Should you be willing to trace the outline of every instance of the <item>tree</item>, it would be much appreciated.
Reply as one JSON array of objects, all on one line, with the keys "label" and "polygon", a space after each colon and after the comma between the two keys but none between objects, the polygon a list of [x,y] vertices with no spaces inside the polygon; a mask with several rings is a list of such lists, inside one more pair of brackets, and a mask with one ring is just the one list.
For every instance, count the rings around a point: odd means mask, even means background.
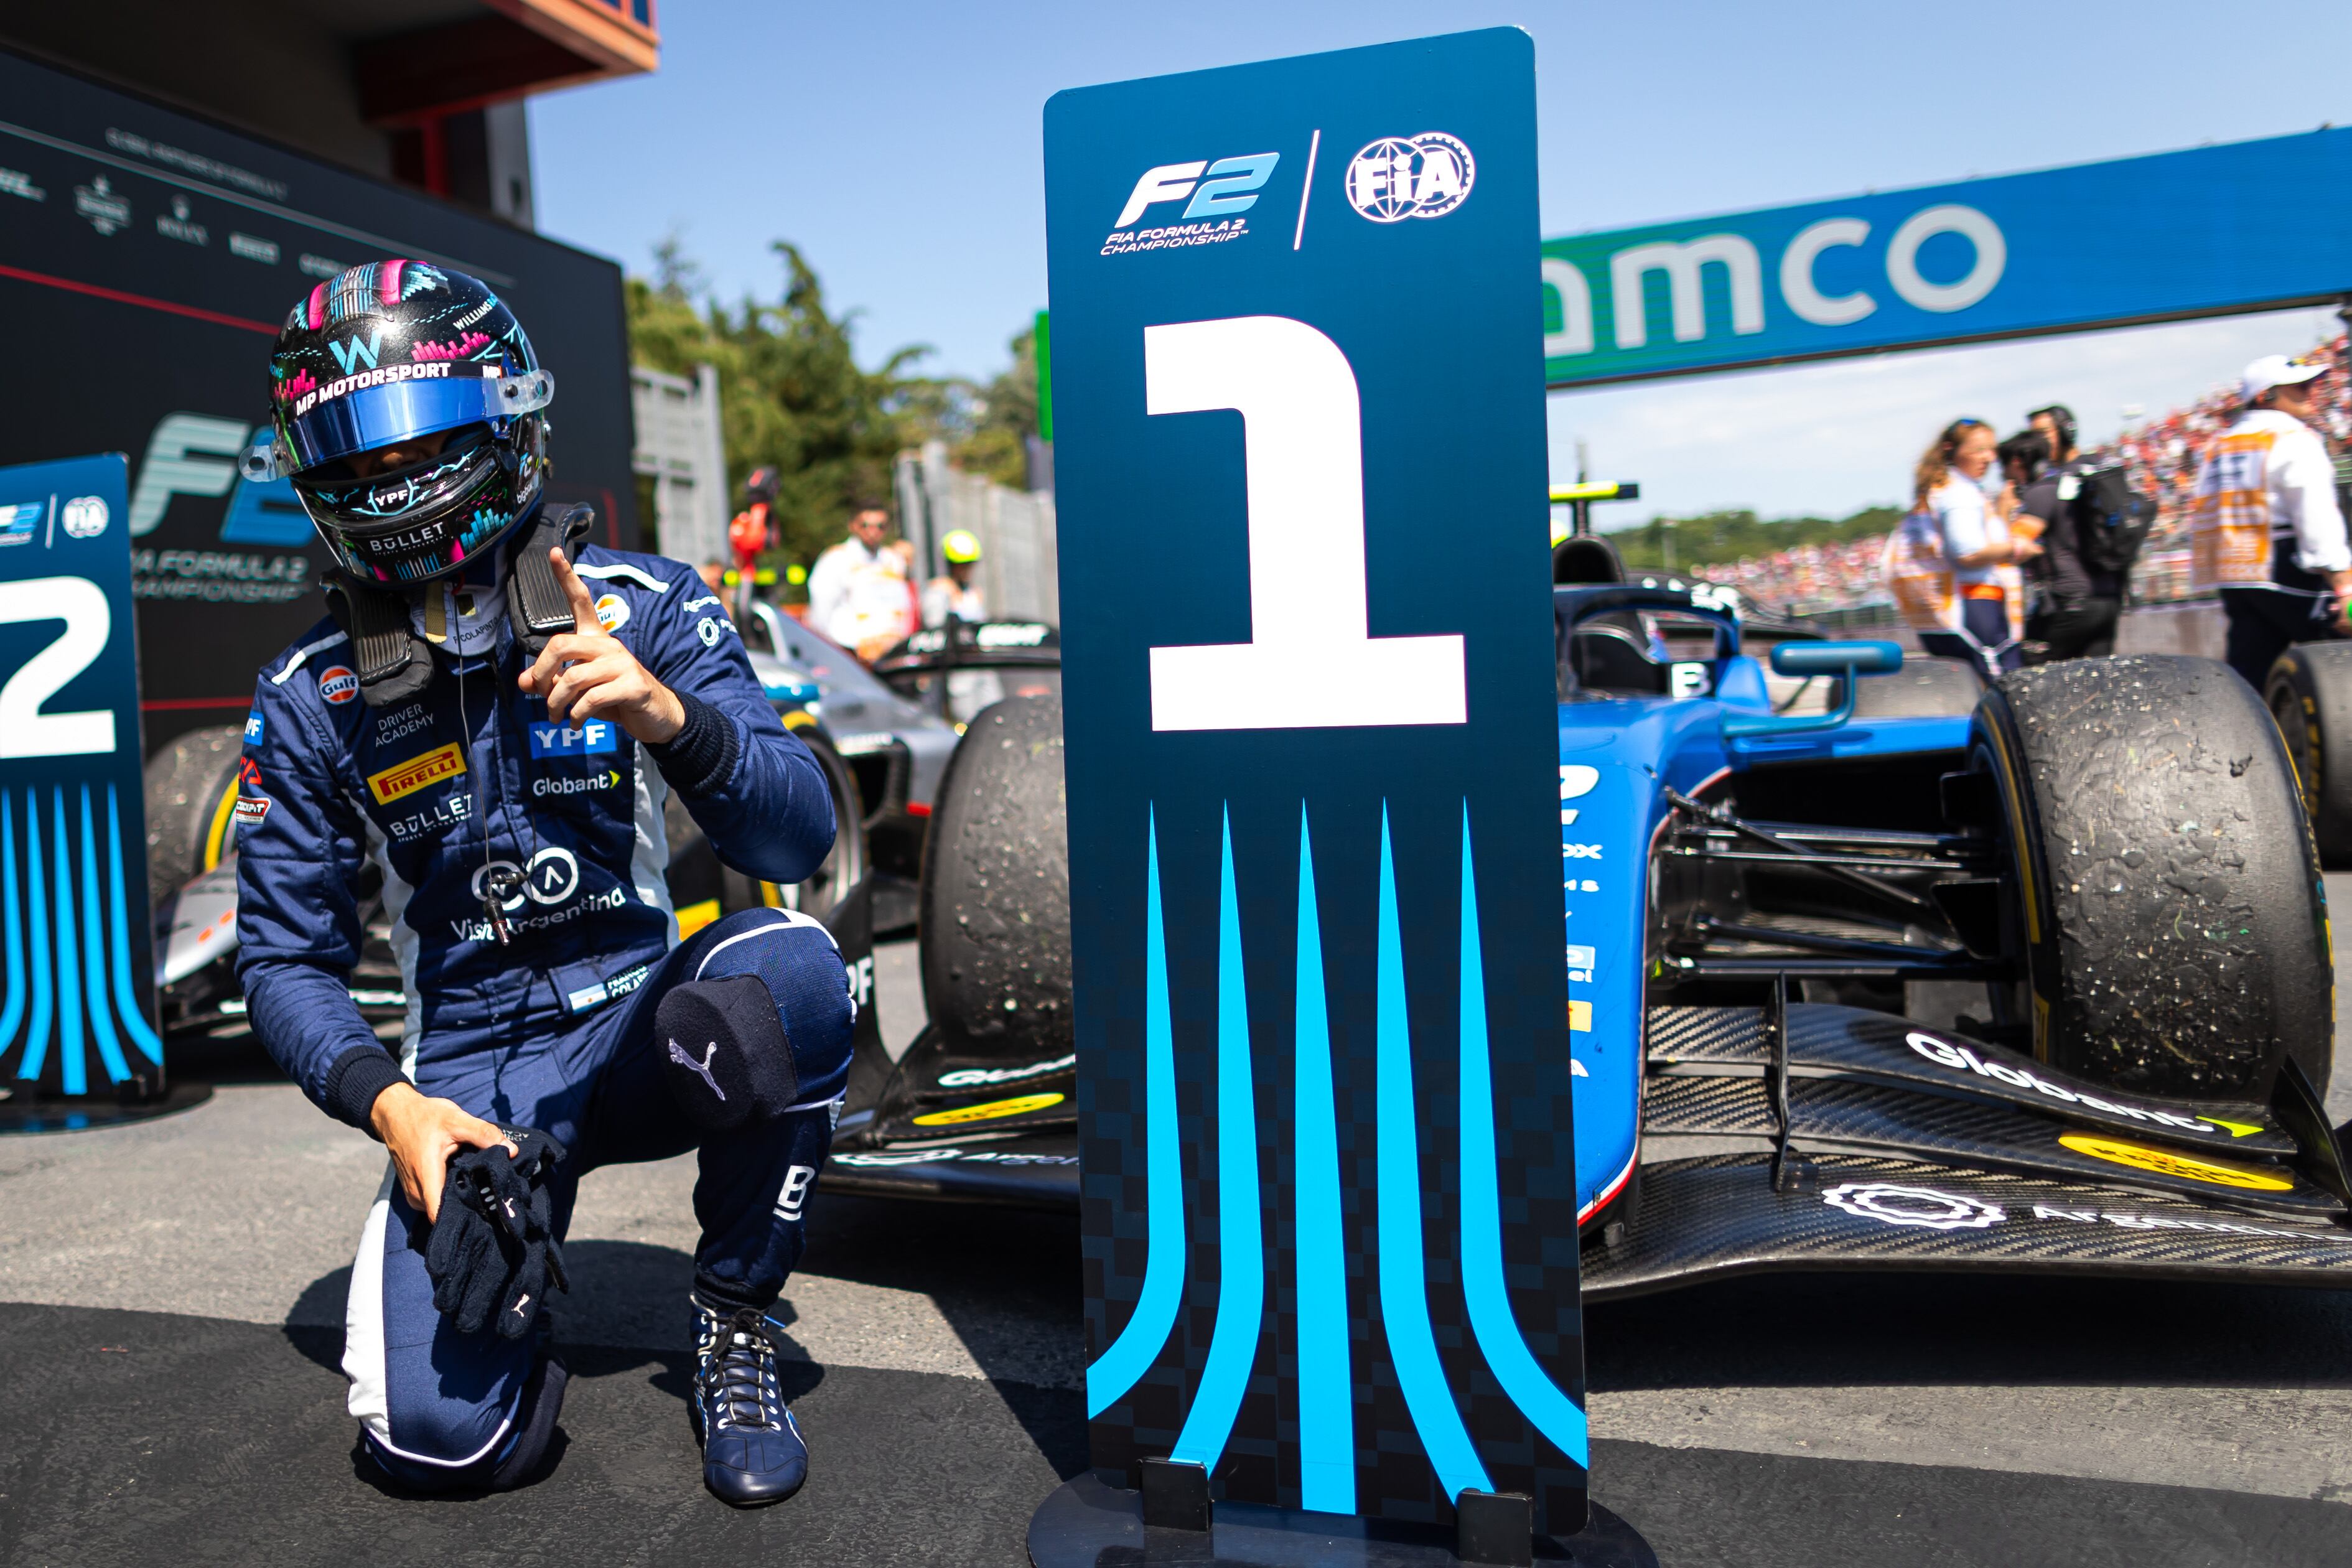
[{"label": "tree", "polygon": [[930,351],[922,346],[902,346],[870,372],[858,366],[853,352],[854,314],[831,314],[815,272],[797,246],[780,240],[772,246],[785,270],[782,297],[771,303],[748,296],[732,308],[707,296],[699,271],[674,235],[656,245],[655,277],[626,280],[626,302],[634,361],[651,368],[689,376],[705,362],[719,371],[730,501],[753,468],[772,465],[780,475],[772,556],[804,563],[842,536],[845,518],[862,501],[887,502],[892,460],[899,450],[961,424],[963,384],[915,377],[908,369]]},{"label": "tree", "polygon": [[971,403],[971,430],[950,452],[956,465],[1015,489],[1025,489],[1028,481],[1027,439],[1039,434],[1039,398],[1033,329],[1021,331],[1011,340],[1013,364],[977,394]]}]

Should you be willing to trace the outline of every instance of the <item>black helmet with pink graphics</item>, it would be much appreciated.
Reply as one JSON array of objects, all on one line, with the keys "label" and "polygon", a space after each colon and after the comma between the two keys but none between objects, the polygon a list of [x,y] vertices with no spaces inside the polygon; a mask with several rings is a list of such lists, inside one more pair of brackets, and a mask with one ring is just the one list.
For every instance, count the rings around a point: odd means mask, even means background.
[{"label": "black helmet with pink graphics", "polygon": [[382,587],[415,585],[463,571],[529,519],[541,498],[547,466],[547,407],[553,384],[509,308],[482,281],[421,260],[394,259],[352,268],[312,289],[289,313],[271,357],[272,433],[248,454],[245,469],[254,479],[288,477],[341,572],[360,584]]}]

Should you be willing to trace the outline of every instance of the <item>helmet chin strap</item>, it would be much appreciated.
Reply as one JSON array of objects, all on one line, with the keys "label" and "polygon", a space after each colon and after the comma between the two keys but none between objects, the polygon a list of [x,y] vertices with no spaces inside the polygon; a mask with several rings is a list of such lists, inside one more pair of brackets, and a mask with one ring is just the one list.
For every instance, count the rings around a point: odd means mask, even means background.
[{"label": "helmet chin strap", "polygon": [[[384,708],[412,700],[424,691],[434,675],[433,645],[417,622],[430,626],[445,604],[446,583],[438,580],[404,590],[385,590],[332,570],[320,579],[331,616],[352,641],[362,700],[371,708]],[[573,614],[548,558],[550,550],[560,548],[573,562],[594,521],[593,507],[575,503],[558,515],[544,504],[509,545],[501,568],[506,614],[526,658],[536,658],[552,637],[573,628]],[[457,637],[461,651],[467,639]]]}]

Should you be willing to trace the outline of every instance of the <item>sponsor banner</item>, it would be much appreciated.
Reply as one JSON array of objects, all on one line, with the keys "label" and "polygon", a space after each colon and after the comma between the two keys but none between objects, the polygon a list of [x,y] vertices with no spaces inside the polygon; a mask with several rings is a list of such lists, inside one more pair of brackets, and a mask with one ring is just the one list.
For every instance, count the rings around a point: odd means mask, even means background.
[{"label": "sponsor banner", "polygon": [[531,755],[536,759],[561,756],[577,756],[616,752],[620,748],[621,732],[616,725],[607,721],[592,720],[577,725],[535,721],[527,725]]},{"label": "sponsor banner", "polygon": [[[124,458],[114,455],[0,468],[0,534],[20,541],[0,552],[0,929],[5,931],[5,978],[0,978],[0,1079],[37,1095],[144,1097],[161,1092],[165,1077],[152,974],[154,937],[148,900],[140,691],[136,663]],[[239,802],[241,817],[268,801]]]},{"label": "sponsor banner", "polygon": [[430,785],[464,773],[467,769],[462,749],[453,742],[368,776],[367,784],[376,802],[383,805]]},{"label": "sponsor banner", "polygon": [[[2336,301],[2352,275],[2352,211],[2310,195],[2352,186],[2352,129],[2324,129],[2312,133],[1549,239],[1541,244],[1547,380],[1558,386]],[[2293,245],[2277,243],[2275,212],[2304,212]]]},{"label": "sponsor banner", "polygon": [[[314,583],[329,557],[287,480],[257,483],[239,477],[238,457],[268,431],[266,355],[297,300],[349,267],[404,255],[480,277],[525,322],[541,359],[561,374],[550,505],[593,505],[597,542],[638,548],[622,278],[616,265],[429,195],[356,174],[15,54],[0,54],[0,302],[14,363],[47,365],[42,396],[14,398],[0,430],[0,465],[100,450],[129,454],[129,500],[109,531],[131,536],[133,610],[147,700],[169,703],[150,714],[152,744],[194,727],[236,724],[257,669],[324,613]],[[394,375],[467,375],[466,366],[429,361],[414,369],[373,366],[366,336],[345,342],[341,379],[302,394],[320,399]],[[0,514],[0,556],[28,549],[18,518]]]},{"label": "sponsor banner", "polygon": [[[1532,45],[1500,29],[1062,92],[1045,109],[1045,142],[1080,1139],[1084,1169],[1091,1462],[1110,1473],[1166,1455],[1205,1465],[1232,1501],[1440,1522],[1464,1489],[1527,1494],[1540,1531],[1576,1531],[1586,1521],[1575,1161],[1547,531],[1539,301],[1526,275],[1538,234]],[[1495,549],[1443,549],[1446,518],[1479,517]]]},{"label": "sponsor banner", "polygon": [[1027,1114],[1062,1104],[1067,1097],[1063,1094],[1048,1092],[967,1106],[916,1116],[911,1124],[918,1126],[949,1126],[999,1120]]}]

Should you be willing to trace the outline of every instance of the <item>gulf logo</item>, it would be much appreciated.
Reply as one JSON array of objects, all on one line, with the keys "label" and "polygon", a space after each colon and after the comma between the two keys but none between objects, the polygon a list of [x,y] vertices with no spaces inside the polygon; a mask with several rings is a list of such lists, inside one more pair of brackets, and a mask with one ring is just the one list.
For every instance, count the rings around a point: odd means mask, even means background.
[{"label": "gulf logo", "polygon": [[629,604],[618,595],[608,593],[597,598],[593,605],[595,617],[607,633],[616,633],[630,618]]},{"label": "gulf logo", "polygon": [[319,690],[323,700],[330,704],[340,705],[352,701],[360,695],[360,683],[354,672],[345,667],[334,666],[322,670],[319,679]]}]

